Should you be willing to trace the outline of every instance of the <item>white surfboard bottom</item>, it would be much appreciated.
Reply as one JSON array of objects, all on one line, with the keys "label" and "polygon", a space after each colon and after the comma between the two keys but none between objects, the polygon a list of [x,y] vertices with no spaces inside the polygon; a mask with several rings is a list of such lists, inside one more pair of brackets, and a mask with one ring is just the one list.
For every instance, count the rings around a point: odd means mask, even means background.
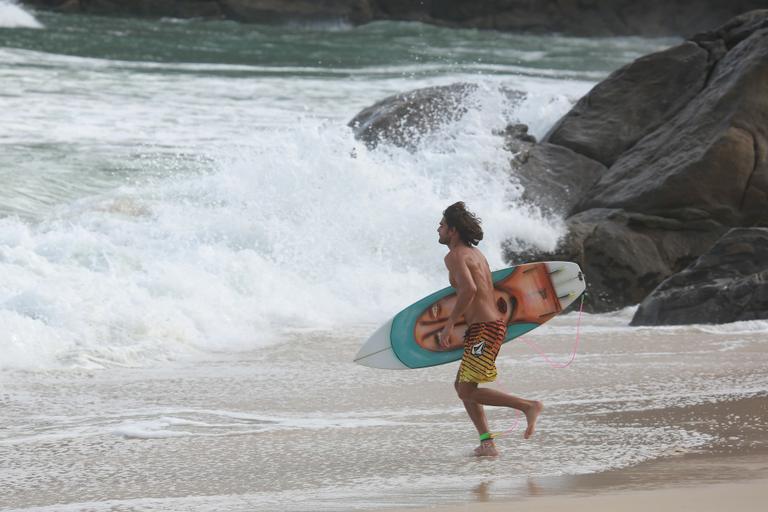
[{"label": "white surfboard bottom", "polygon": [[396,357],[393,351],[390,340],[390,335],[393,318],[392,318],[376,330],[360,349],[354,359],[354,362],[368,367],[386,369],[410,369]]}]

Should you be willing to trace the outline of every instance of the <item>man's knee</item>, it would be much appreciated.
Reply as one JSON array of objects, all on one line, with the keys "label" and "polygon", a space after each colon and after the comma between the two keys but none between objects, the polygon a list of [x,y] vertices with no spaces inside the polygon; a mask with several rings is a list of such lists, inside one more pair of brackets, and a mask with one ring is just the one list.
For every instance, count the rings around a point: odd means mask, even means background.
[{"label": "man's knee", "polygon": [[476,386],[470,383],[457,382],[455,384],[455,388],[458,396],[461,400],[466,401],[471,401],[474,393],[476,389]]}]

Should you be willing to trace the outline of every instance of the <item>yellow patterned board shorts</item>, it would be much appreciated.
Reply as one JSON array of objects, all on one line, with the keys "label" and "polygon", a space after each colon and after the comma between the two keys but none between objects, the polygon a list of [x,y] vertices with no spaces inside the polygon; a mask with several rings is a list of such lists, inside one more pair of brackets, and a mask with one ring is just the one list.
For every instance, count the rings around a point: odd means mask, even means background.
[{"label": "yellow patterned board shorts", "polygon": [[484,383],[496,380],[497,373],[495,361],[506,333],[506,325],[503,320],[487,322],[480,322],[471,324],[466,331],[464,339],[464,351],[457,377],[458,382]]}]

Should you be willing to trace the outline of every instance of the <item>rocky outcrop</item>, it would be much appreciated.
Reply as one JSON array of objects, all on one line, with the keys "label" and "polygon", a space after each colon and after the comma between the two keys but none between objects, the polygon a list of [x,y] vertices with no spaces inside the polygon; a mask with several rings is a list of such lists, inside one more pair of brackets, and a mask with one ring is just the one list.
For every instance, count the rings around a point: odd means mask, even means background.
[{"label": "rocky outcrop", "polygon": [[[566,222],[570,233],[553,254],[508,254],[510,260],[557,257],[579,261],[589,277],[592,294],[589,306],[592,311],[606,311],[638,303],[662,281],[685,267],[731,227],[768,226],[768,10],[741,15],[715,31],[698,35],[674,48],[641,58],[614,73],[582,99],[545,137],[542,150],[552,151],[551,146],[565,148],[605,168],[569,164],[566,159],[554,163],[565,169],[560,171],[591,183],[575,193]],[[514,160],[515,172],[546,184],[550,175],[529,169],[527,163]]]},{"label": "rocky outcrop", "polygon": [[[600,152],[608,133],[590,149],[584,149],[584,144],[574,145],[560,136],[560,127],[547,137],[575,150],[602,154],[601,161],[611,166],[574,210],[582,211],[592,208],[622,208],[676,217],[675,211],[682,207],[700,209],[725,225],[738,226],[768,223],[768,59],[768,10],[756,14],[742,17],[734,27],[737,31],[745,27],[752,27],[750,35],[729,48],[725,40],[712,35],[701,36],[676,48],[689,47],[706,41],[711,64],[701,68],[689,82],[688,90],[696,93],[683,95],[671,89],[668,94],[657,96],[655,101],[645,97],[646,110],[656,111],[651,122],[636,122],[635,110],[643,107],[628,100],[629,109],[620,109],[592,101],[585,116],[585,126],[600,116],[628,127],[626,131],[634,136],[620,141],[628,148],[619,154],[611,151]],[[658,75],[648,70],[647,87],[614,85],[615,89],[626,92],[654,90]],[[618,78],[631,73],[638,62],[618,73]],[[570,131],[579,130],[579,119],[571,123]]]},{"label": "rocky outcrop", "polygon": [[723,323],[743,320],[768,319],[768,228],[738,228],[730,231],[712,247],[687,268],[663,281],[640,305],[632,321],[632,325],[645,325],[707,323]]},{"label": "rocky outcrop", "polygon": [[631,0],[581,0],[577,1],[545,0],[470,1],[464,0],[24,0],[26,4],[46,8],[103,14],[161,17],[225,17],[245,22],[261,23],[288,20],[344,20],[356,24],[385,19],[419,21],[438,25],[523,32],[554,32],[584,36],[637,35],[654,36],[691,34],[719,24],[737,14],[764,6],[764,0],[649,0],[642,2]]},{"label": "rocky outcrop", "polygon": [[[587,274],[590,296],[587,308],[598,313],[639,303],[666,278],[683,270],[732,227],[768,226],[768,9],[740,15],[714,31],[697,35],[677,46],[634,61],[596,86],[537,143],[522,125],[510,125],[504,134],[511,156],[511,171],[525,189],[524,199],[565,218],[569,233],[554,252],[508,252],[505,257],[513,263],[538,259],[562,259],[578,261]],[[406,147],[435,126],[435,120],[455,119],[464,112],[468,86],[457,85],[445,88],[433,88],[389,98],[358,115],[351,123],[357,135],[371,145],[383,139]]]},{"label": "rocky outcrop", "polygon": [[[589,278],[590,310],[605,311],[639,303],[666,278],[684,269],[732,227],[768,225],[768,11],[758,11],[738,17],[713,32],[698,35],[676,47],[641,58],[617,71],[591,91],[537,143],[523,126],[509,126],[506,135],[513,173],[525,189],[524,198],[553,213],[565,216],[569,233],[554,253],[507,253],[512,263],[534,259],[565,259],[579,261]],[[461,114],[466,86],[421,91],[381,102],[357,117],[358,136],[408,145],[409,127],[422,134],[428,128],[426,120],[452,118]]]}]

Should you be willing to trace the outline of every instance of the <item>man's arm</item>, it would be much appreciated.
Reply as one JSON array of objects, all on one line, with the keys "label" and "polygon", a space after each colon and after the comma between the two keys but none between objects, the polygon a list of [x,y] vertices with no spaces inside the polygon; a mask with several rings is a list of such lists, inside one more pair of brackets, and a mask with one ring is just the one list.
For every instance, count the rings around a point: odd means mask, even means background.
[{"label": "man's arm", "polygon": [[466,310],[474,298],[477,291],[477,287],[470,271],[467,265],[465,258],[453,256],[449,254],[445,261],[447,267],[450,275],[455,282],[455,287],[457,295],[457,299],[454,307],[440,335],[439,345],[443,348],[447,348],[450,344],[450,335],[456,323]]}]

